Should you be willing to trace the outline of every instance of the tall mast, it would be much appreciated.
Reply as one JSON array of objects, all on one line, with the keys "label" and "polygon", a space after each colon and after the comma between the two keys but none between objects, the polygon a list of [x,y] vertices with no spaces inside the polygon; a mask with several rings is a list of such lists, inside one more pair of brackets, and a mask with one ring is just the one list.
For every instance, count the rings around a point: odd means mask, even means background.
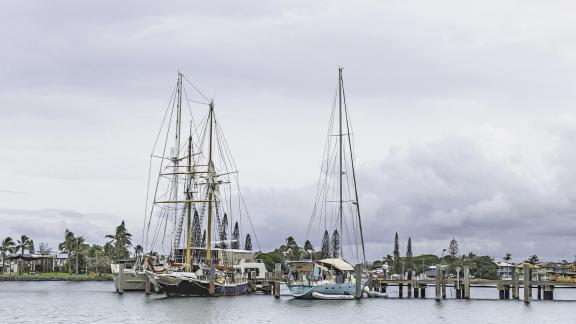
[{"label": "tall mast", "polygon": [[[340,227],[339,234],[341,238],[343,234],[343,184],[342,180],[343,174],[343,166],[342,162],[343,154],[343,149],[342,136],[343,138],[342,129],[342,72],[343,68],[339,67],[338,95],[339,97],[339,217]],[[342,240],[340,240],[340,257],[343,257],[343,247]]]},{"label": "tall mast", "polygon": [[[178,71],[177,92],[177,110],[176,123],[175,142],[175,146],[173,154],[173,161],[175,174],[174,177],[173,200],[178,202],[178,172],[180,149],[181,114],[182,90],[182,74]],[[174,208],[174,226],[173,237],[172,256],[175,257],[179,246],[179,237],[177,237],[176,232],[178,225],[178,208]]]},{"label": "tall mast", "polygon": [[188,185],[186,193],[187,207],[187,238],[186,243],[187,241],[186,250],[186,268],[189,272],[191,268],[191,227],[192,223],[191,219],[192,201],[192,159],[191,161],[192,153],[192,136],[190,135],[188,139],[188,156],[187,161],[188,181]]},{"label": "tall mast", "polygon": [[344,106],[344,111],[346,119],[346,127],[349,147],[351,164],[352,173],[354,186],[355,199],[360,235],[363,260],[364,265],[366,262],[366,258],[364,241],[362,224],[359,203],[358,192],[355,171],[353,150],[352,149],[352,143],[350,137],[351,132],[348,117],[348,113],[346,101],[345,93],[343,85],[343,78],[342,81],[342,94]]},{"label": "tall mast", "polygon": [[208,163],[208,181],[207,185],[208,189],[208,212],[207,229],[207,233],[206,252],[207,260],[211,265],[211,245],[212,237],[211,233],[212,227],[212,204],[213,194],[214,170],[212,158],[213,134],[213,110],[214,108],[213,101],[211,101],[209,107],[210,107],[209,116],[209,140]]}]

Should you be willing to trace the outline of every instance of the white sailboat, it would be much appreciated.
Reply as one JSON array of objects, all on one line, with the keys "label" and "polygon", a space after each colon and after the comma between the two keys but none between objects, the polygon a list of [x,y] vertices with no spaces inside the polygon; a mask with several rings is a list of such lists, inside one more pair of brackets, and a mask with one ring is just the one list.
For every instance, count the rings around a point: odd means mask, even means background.
[{"label": "white sailboat", "polygon": [[[315,207],[308,230],[308,236],[316,220],[324,225],[323,256],[320,260],[312,261],[305,267],[301,267],[295,271],[290,270],[290,278],[295,277],[287,284],[294,297],[300,299],[353,299],[356,291],[356,283],[359,279],[364,288],[366,281],[354,273],[355,268],[344,256],[344,241],[339,240],[348,234],[347,257],[364,264],[366,260],[354,163],[354,157],[351,127],[346,103],[342,73],[343,69],[339,67],[337,94],[334,101],[325,149],[325,155],[317,190]],[[328,227],[333,228],[332,241],[332,248],[330,252],[326,251],[328,233]]]}]

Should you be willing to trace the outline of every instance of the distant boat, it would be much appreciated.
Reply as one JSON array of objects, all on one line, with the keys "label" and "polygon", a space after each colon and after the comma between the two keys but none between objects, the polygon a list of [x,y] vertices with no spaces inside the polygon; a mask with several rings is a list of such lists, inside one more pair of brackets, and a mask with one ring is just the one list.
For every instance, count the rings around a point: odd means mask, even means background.
[{"label": "distant boat", "polygon": [[332,224],[334,230],[333,239],[334,246],[329,256],[324,254],[324,258],[316,261],[300,262],[294,269],[290,269],[288,286],[293,296],[299,299],[353,299],[356,291],[356,281],[361,279],[361,286],[365,287],[367,282],[364,278],[356,278],[354,271],[354,266],[344,259],[344,243],[339,239],[344,237],[344,226],[350,227],[348,233],[357,239],[348,245],[351,249],[357,260],[365,264],[365,252],[355,171],[351,130],[343,85],[342,68],[339,68],[337,93],[335,97],[325,149],[325,160],[322,165],[320,180],[318,184],[317,198],[312,218],[310,222],[309,233],[315,218],[324,222],[325,238],[328,232],[328,224]]},{"label": "distant boat", "polygon": [[[156,153],[151,154],[160,164],[153,191],[149,187],[153,201],[148,212],[144,246],[149,252],[145,259],[145,272],[151,283],[169,295],[198,296],[229,296],[245,294],[248,290],[249,267],[254,257],[251,248],[251,236],[247,236],[244,249],[240,248],[240,232],[242,225],[237,222],[232,230],[232,216],[239,221],[250,219],[238,183],[236,167],[215,114],[214,102],[205,96],[179,72],[177,84],[158,137],[165,145]],[[208,108],[206,116],[197,124],[192,115],[185,121],[183,115],[192,112],[190,102],[204,105]],[[194,100],[182,85],[186,80],[201,98]],[[169,255],[162,258],[166,243],[170,242]],[[174,140],[171,150],[167,148],[170,137]],[[153,251],[160,257],[152,257]],[[232,237],[228,240],[229,232]]]}]

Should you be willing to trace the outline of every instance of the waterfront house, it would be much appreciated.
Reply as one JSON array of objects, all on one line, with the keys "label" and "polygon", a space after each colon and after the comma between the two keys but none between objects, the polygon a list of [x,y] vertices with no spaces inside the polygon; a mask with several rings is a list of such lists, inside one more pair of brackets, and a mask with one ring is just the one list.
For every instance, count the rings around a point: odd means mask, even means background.
[{"label": "waterfront house", "polygon": [[503,261],[495,261],[495,262],[497,266],[497,274],[500,279],[508,280],[512,280],[512,276],[513,270],[515,266],[514,264]]},{"label": "waterfront house", "polygon": [[4,272],[12,273],[31,272],[47,272],[54,271],[53,265],[55,256],[53,255],[25,254],[14,255],[6,256],[3,261],[4,267]]}]

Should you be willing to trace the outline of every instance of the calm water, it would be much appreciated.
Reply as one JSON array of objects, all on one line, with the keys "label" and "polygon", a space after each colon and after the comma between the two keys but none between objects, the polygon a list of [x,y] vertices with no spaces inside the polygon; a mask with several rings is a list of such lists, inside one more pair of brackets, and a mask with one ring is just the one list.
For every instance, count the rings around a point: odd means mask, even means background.
[{"label": "calm water", "polygon": [[[471,295],[482,300],[448,300],[438,303],[431,299],[409,299],[400,300],[395,298],[365,299],[358,301],[311,301],[295,300],[287,296],[277,300],[270,296],[259,295],[213,298],[166,298],[161,295],[146,296],[142,293],[136,292],[119,295],[115,293],[111,282],[0,282],[0,323],[205,323],[396,323],[425,324],[432,323],[504,323],[508,324],[527,323],[576,323],[576,303],[566,299],[576,300],[576,289],[557,289],[554,297],[565,301],[533,301],[529,306],[519,301],[500,301],[496,299],[498,294],[495,288],[472,288]],[[433,296],[433,287],[427,289],[427,297]],[[391,288],[389,292],[397,297],[395,290]]]}]

